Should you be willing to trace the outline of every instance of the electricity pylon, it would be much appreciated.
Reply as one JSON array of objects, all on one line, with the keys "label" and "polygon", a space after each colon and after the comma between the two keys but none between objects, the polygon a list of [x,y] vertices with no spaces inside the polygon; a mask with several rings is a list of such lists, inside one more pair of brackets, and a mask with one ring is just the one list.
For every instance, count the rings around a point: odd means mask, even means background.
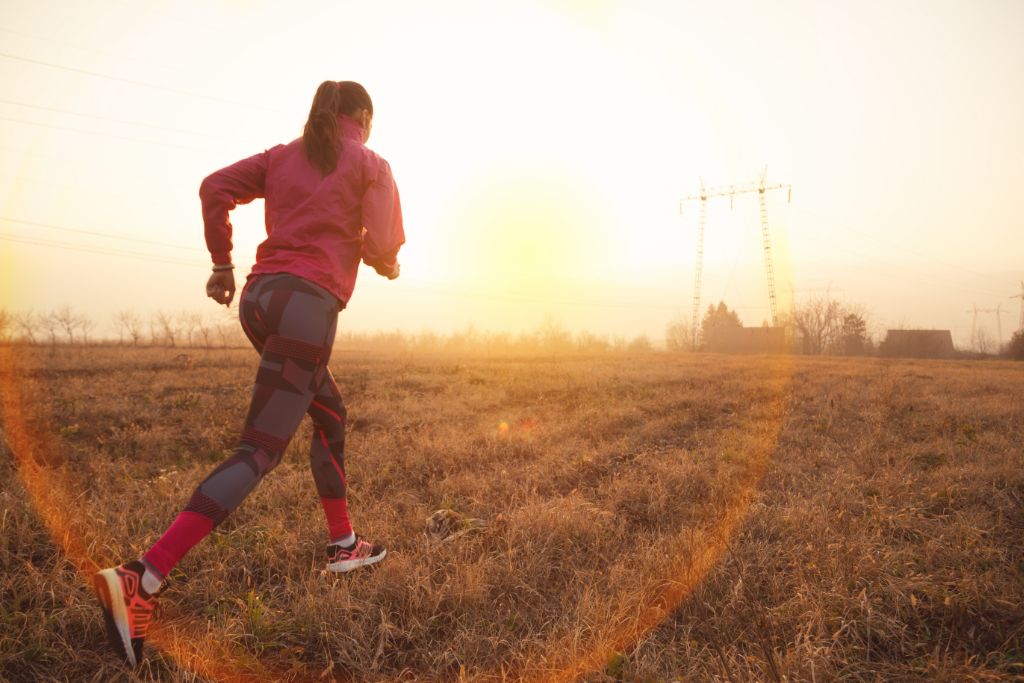
[{"label": "electricity pylon", "polygon": [[713,188],[705,188],[701,178],[700,183],[700,193],[691,195],[680,201],[680,213],[682,213],[683,201],[700,201],[698,234],[692,316],[691,321],[694,348],[696,345],[696,334],[700,309],[706,212],[707,201],[712,198],[728,196],[732,210],[735,195],[758,192],[768,295],[773,326],[778,326],[776,289],[768,218],[766,192],[778,189],[787,189],[788,193],[787,201],[791,203],[792,187],[788,184],[767,184],[767,168],[765,168],[759,181]]},{"label": "electricity pylon", "polygon": [[1019,320],[1018,327],[1018,331],[1024,333],[1024,280],[1020,281],[1021,289],[1021,293],[1008,298],[1017,298],[1021,299],[1020,315]]},{"label": "electricity pylon", "polygon": [[972,322],[971,343],[972,349],[977,349],[977,319],[979,313],[990,313],[995,314],[997,323],[997,352],[1002,346],[1001,308],[1001,304],[999,304],[993,309],[981,309],[975,304],[972,309],[966,312],[973,313]]}]

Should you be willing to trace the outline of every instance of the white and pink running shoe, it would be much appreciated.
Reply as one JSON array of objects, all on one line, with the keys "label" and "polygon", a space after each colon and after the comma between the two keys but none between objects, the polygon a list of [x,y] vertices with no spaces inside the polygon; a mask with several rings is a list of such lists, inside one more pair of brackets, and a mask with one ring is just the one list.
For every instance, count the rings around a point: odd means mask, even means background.
[{"label": "white and pink running shoe", "polygon": [[370,543],[357,534],[355,542],[350,547],[344,547],[339,544],[330,544],[327,549],[328,558],[326,570],[333,572],[347,572],[360,567],[371,565],[383,559],[386,555],[386,549],[379,545]]},{"label": "white and pink running shoe", "polygon": [[141,661],[143,646],[156,604],[156,595],[147,593],[141,584],[145,566],[137,560],[98,572],[93,578],[93,586],[101,605],[109,641],[114,648],[134,667]]}]

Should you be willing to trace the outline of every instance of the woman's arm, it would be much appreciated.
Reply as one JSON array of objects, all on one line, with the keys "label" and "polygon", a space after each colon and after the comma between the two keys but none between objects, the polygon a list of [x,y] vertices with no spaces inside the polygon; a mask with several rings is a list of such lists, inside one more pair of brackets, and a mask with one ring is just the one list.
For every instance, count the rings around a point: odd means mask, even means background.
[{"label": "woman's arm", "polygon": [[393,279],[398,276],[397,254],[405,239],[399,194],[388,163],[384,160],[374,155],[367,169],[368,185],[364,193],[362,207],[362,216],[365,232],[363,236],[362,257],[363,262],[372,267],[380,274]]},{"label": "woman's arm", "polygon": [[200,185],[199,194],[201,200],[206,242],[214,264],[227,264],[231,263],[232,239],[232,225],[229,219],[229,212],[239,204],[246,204],[257,198],[264,198],[264,188],[270,149],[221,169],[207,176]]}]

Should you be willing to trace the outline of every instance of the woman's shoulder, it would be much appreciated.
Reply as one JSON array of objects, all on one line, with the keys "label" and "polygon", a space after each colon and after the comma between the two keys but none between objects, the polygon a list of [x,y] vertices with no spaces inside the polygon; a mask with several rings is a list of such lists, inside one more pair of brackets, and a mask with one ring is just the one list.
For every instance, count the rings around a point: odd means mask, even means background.
[{"label": "woman's shoulder", "polygon": [[363,152],[362,164],[365,177],[370,181],[378,179],[385,175],[390,176],[391,172],[391,168],[389,162],[376,152],[363,145],[361,148]]}]

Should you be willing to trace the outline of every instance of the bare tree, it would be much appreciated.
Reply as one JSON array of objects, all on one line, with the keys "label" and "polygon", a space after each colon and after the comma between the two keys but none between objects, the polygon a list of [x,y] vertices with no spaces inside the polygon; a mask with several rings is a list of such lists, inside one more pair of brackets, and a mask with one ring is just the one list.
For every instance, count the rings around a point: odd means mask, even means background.
[{"label": "bare tree", "polygon": [[142,322],[138,315],[132,311],[128,310],[122,310],[115,314],[115,322],[118,328],[120,343],[124,343],[126,337],[131,340],[132,344],[137,346],[142,336]]},{"label": "bare tree", "polygon": [[216,326],[216,331],[219,338],[221,347],[225,348],[229,346],[230,329],[226,323],[221,323]]},{"label": "bare tree", "polygon": [[161,310],[157,312],[150,322],[151,331],[154,332],[153,336],[154,342],[158,339],[172,347],[176,347],[179,334],[179,329],[177,328],[174,315]]},{"label": "bare tree", "polygon": [[6,341],[9,337],[13,328],[13,315],[8,312],[5,308],[0,308],[0,341]]},{"label": "bare tree", "polygon": [[608,350],[610,345],[606,338],[594,334],[586,331],[577,334],[576,339],[576,346],[578,350],[586,352],[603,352]]},{"label": "bare tree", "polygon": [[218,314],[214,316],[213,330],[211,337],[215,334],[219,340],[222,347],[239,346],[244,346],[248,344],[248,341],[241,329],[235,311],[221,308]]},{"label": "bare tree", "polygon": [[13,324],[20,332],[21,339],[31,344],[37,343],[36,334],[37,325],[41,324],[33,310],[28,310],[13,316]]},{"label": "bare tree", "polygon": [[63,330],[68,343],[73,344],[75,340],[75,332],[79,325],[79,317],[67,304],[50,313],[58,329]]},{"label": "bare tree", "polygon": [[212,340],[213,330],[211,321],[207,316],[200,314],[196,314],[196,326],[198,334],[202,341],[204,348],[212,348]]},{"label": "bare tree", "polygon": [[133,312],[128,312],[128,314],[124,320],[124,324],[129,337],[130,337],[134,346],[138,346],[142,338],[142,321],[140,317]]},{"label": "bare tree", "polygon": [[695,341],[693,328],[689,320],[681,314],[680,314],[667,325],[665,334],[666,348],[670,351],[683,351],[692,350]]},{"label": "bare tree", "polygon": [[537,343],[546,351],[555,352],[561,352],[570,350],[572,346],[572,336],[569,331],[565,329],[557,319],[550,315],[545,317],[541,324],[537,327],[536,334]]},{"label": "bare tree", "polygon": [[200,319],[200,315],[194,312],[186,311],[181,311],[177,317],[179,324],[179,329],[183,345],[190,347],[194,346],[194,338]]},{"label": "bare tree", "polygon": [[640,353],[645,353],[653,351],[653,344],[647,335],[641,334],[630,341],[627,348],[629,352]]},{"label": "bare tree", "polygon": [[50,312],[39,316],[40,327],[44,330],[48,337],[51,345],[55,345],[57,341],[57,335],[60,329],[60,325],[54,313]]},{"label": "bare tree", "polygon": [[840,329],[843,311],[841,304],[836,300],[827,297],[810,299],[793,310],[793,322],[801,342],[802,352],[806,354],[821,354],[834,349]]},{"label": "bare tree", "polygon": [[83,314],[81,314],[76,317],[76,324],[80,332],[80,341],[84,344],[88,344],[90,339],[90,334],[93,328],[94,324],[91,318],[88,317]]},{"label": "bare tree", "polygon": [[998,352],[997,345],[989,329],[985,327],[978,327],[976,335],[975,349],[982,354],[987,355],[994,352]]}]

